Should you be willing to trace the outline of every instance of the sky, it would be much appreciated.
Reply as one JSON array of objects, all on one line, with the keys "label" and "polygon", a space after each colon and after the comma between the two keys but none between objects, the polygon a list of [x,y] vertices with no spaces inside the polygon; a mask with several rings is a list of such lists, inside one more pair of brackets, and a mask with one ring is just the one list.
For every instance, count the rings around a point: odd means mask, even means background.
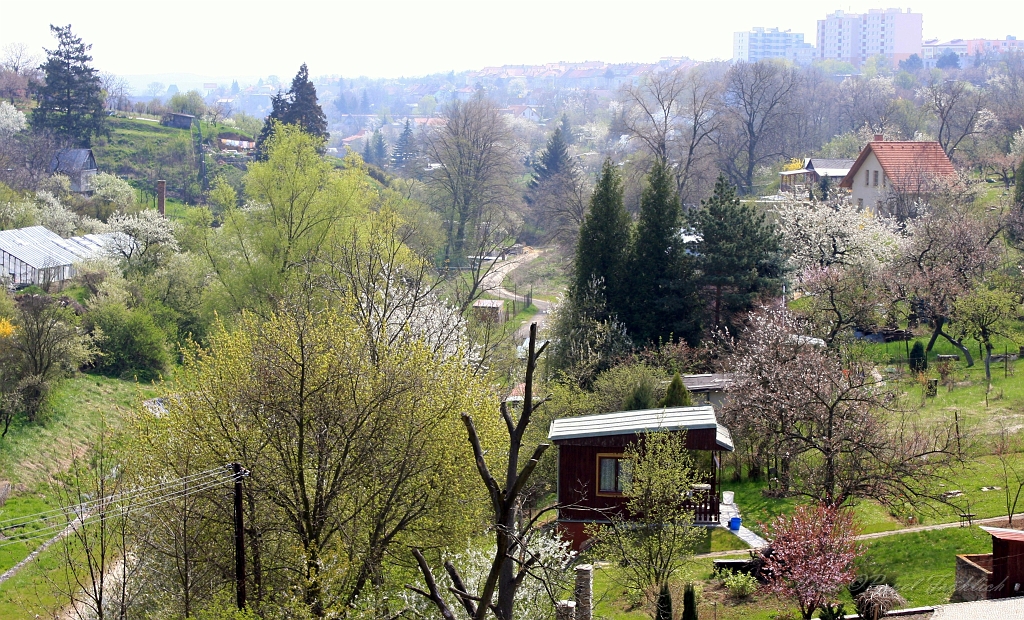
[{"label": "sky", "polygon": [[[305,0],[176,0],[172,2],[97,0],[0,0],[0,49],[10,43],[23,43],[42,54],[42,48],[55,45],[48,24],[71,25],[74,33],[91,45],[96,69],[125,76],[182,73],[241,79],[274,75],[288,80],[305,61],[312,75],[398,77],[467,70],[502,64],[537,64],[560,61],[650,62],[666,56],[686,56],[698,60],[730,58],[733,32],[757,26],[776,27],[805,33],[806,40],[813,43],[817,20],[838,9],[850,12],[894,6],[880,3],[791,0],[677,0],[669,3],[646,0],[523,0],[313,1]],[[920,0],[900,7],[924,14],[924,38],[1024,38],[1024,0],[940,1]]]}]

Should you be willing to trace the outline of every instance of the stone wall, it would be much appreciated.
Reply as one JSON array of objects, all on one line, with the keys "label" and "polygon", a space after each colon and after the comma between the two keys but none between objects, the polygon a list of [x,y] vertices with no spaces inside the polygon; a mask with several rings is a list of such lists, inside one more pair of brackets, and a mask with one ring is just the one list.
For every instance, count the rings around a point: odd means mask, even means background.
[{"label": "stone wall", "polygon": [[992,574],[992,554],[967,554],[956,556],[955,587],[951,602],[964,602],[982,600],[988,598],[989,585]]}]

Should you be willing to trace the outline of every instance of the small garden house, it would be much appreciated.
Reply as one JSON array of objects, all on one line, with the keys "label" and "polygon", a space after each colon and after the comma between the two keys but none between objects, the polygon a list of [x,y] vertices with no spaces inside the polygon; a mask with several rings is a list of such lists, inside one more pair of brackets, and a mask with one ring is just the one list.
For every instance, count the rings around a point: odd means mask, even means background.
[{"label": "small garden house", "polygon": [[704,482],[694,489],[693,504],[696,522],[709,524],[719,522],[719,452],[735,450],[728,428],[718,423],[713,406],[696,406],[630,411],[557,419],[550,426],[549,437],[558,447],[557,495],[561,508],[558,515],[559,530],[578,550],[587,539],[585,529],[588,524],[605,522],[607,513],[623,510],[626,502],[623,492],[624,475],[623,462],[626,449],[643,433],[657,431],[686,432],[686,447],[695,452],[694,462],[703,471]]},{"label": "small garden house", "polygon": [[953,601],[971,601],[1024,596],[1024,531],[1006,528],[982,527],[992,538],[992,554],[968,554],[956,556],[955,587],[953,595]]},{"label": "small garden house", "polygon": [[0,231],[0,277],[6,279],[9,286],[16,288],[32,285],[47,286],[51,284],[59,285],[75,276],[75,264],[81,261],[102,256],[113,241],[117,233],[92,234],[65,239],[41,225],[26,228]]}]

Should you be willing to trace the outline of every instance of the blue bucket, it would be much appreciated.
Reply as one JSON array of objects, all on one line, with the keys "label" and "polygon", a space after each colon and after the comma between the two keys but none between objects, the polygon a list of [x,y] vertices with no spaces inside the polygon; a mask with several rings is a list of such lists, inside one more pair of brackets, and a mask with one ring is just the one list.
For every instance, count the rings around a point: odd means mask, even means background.
[{"label": "blue bucket", "polygon": [[741,517],[734,517],[729,520],[729,529],[733,531],[738,531],[741,526]]}]

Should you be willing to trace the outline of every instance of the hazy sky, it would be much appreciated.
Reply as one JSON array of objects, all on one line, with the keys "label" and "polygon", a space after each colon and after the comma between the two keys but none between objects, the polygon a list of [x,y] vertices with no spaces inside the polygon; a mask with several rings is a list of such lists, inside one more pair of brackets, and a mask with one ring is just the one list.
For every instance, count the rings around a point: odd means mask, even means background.
[{"label": "hazy sky", "polygon": [[[94,67],[118,74],[193,73],[217,77],[278,75],[283,79],[293,76],[300,63],[308,62],[311,74],[378,77],[411,76],[505,64],[535,64],[562,60],[653,61],[662,56],[688,56],[695,59],[730,58],[733,32],[757,26],[788,28],[801,33],[813,44],[816,20],[835,10],[857,11],[892,6],[878,2],[703,0],[649,1],[501,0],[337,1],[277,0],[273,2],[230,0],[115,1],[105,0],[0,0],[0,46],[21,41],[36,49],[53,45],[48,24],[71,25],[75,33],[93,45]],[[1009,34],[1024,38],[1024,0],[939,1],[930,0],[912,3],[908,7],[923,13],[925,38],[1002,38]]]}]

